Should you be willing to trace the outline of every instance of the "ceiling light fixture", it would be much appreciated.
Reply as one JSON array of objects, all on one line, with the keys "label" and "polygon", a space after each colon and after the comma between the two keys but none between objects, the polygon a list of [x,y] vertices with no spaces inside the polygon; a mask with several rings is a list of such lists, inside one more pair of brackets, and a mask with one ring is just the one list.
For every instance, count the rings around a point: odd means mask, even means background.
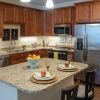
[{"label": "ceiling light fixture", "polygon": [[22,2],[30,2],[32,0],[19,0]]},{"label": "ceiling light fixture", "polygon": [[46,4],[46,8],[53,8],[54,7],[53,0],[47,0]]}]

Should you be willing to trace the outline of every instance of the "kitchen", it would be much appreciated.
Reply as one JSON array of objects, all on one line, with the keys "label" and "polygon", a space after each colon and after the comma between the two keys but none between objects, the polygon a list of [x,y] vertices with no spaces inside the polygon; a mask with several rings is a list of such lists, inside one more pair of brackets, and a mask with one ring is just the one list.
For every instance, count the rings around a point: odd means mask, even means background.
[{"label": "kitchen", "polygon": [[[33,54],[40,55],[41,58],[47,57],[57,59],[64,60],[68,60],[68,57],[71,56],[70,60],[89,64],[91,63],[85,59],[81,59],[83,53],[79,56],[79,52],[84,52],[86,58],[87,49],[85,48],[87,47],[86,43],[84,43],[83,44],[83,39],[85,39],[84,42],[87,39],[82,37],[78,37],[77,33],[82,34],[87,32],[86,29],[87,24],[93,24],[92,28],[91,29],[95,26],[96,28],[95,27],[93,31],[92,32],[98,31],[94,34],[99,35],[99,30],[100,14],[99,16],[100,2],[98,1],[87,0],[73,1],[75,0],[67,1],[63,0],[62,2],[59,0],[54,0],[54,7],[55,8],[51,9],[45,7],[46,0],[42,1],[37,1],[33,0],[29,3],[24,3],[19,1],[15,1],[9,0],[10,1],[4,0],[0,0],[0,47],[1,51],[0,52],[1,58],[0,64],[1,62],[1,66],[13,65],[23,63],[21,62],[26,62],[26,59],[29,54]],[[97,61],[92,59],[92,63],[94,61],[93,65],[96,65],[92,67],[97,67],[96,79],[95,84],[99,86],[100,86],[100,80],[99,75],[100,77],[99,66],[99,60]],[[98,41],[94,43],[91,47],[97,47],[99,50],[99,36],[95,37],[95,35],[93,35],[89,36],[93,38],[90,39],[98,39]],[[77,25],[84,25],[84,28],[80,30]],[[82,77],[79,80],[84,81]],[[76,44],[78,45],[79,44],[80,49]],[[96,57],[97,59],[96,55],[91,57]],[[98,23],[98,26],[96,26],[95,25]],[[99,58],[99,52],[98,55],[98,60]],[[82,75],[78,75],[78,77],[80,76]],[[10,83],[10,81],[7,82]],[[79,38],[79,43],[78,41]],[[2,77],[2,72],[1,75]]]}]

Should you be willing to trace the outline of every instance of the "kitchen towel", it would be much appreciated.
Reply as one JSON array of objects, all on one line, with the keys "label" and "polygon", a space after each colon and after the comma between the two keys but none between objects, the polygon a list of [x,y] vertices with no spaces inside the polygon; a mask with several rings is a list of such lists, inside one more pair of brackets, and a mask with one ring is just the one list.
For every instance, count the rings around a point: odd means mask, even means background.
[{"label": "kitchen towel", "polygon": [[58,52],[54,52],[54,59],[58,59]]}]

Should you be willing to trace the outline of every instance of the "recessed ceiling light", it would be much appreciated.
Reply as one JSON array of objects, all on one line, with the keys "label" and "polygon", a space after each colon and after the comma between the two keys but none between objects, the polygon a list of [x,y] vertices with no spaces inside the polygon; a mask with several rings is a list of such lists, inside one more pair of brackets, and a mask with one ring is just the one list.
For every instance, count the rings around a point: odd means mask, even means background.
[{"label": "recessed ceiling light", "polygon": [[32,0],[19,0],[22,2],[30,2]]},{"label": "recessed ceiling light", "polygon": [[46,4],[46,8],[53,8],[54,7],[53,0],[47,0]]}]

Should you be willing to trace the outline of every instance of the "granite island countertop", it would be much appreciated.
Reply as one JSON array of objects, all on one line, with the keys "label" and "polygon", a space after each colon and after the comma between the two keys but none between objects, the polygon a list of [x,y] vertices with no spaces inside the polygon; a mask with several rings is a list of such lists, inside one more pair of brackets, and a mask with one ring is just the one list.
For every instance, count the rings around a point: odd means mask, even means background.
[{"label": "granite island countertop", "polygon": [[[73,62],[70,63],[78,68],[78,71],[72,72],[66,72],[58,71],[57,68],[57,64],[61,63],[65,63],[66,62],[62,60],[58,60],[47,58],[43,58],[38,62],[37,67],[36,69],[31,69],[27,66],[29,66],[27,62],[18,64],[5,67],[1,68],[0,69],[0,81],[11,85],[11,86],[15,87],[21,91],[28,93],[37,93],[47,89],[50,87],[54,86],[58,83],[65,79],[78,73],[79,72],[84,70],[87,69],[88,65],[86,64],[79,63]],[[45,61],[48,62],[49,62],[49,63],[51,67],[50,66],[50,71],[51,71],[56,74],[56,75],[58,79],[56,82],[49,84],[39,84],[33,83],[30,81],[30,77],[32,76],[34,71],[37,71],[46,70],[45,65]]]}]

